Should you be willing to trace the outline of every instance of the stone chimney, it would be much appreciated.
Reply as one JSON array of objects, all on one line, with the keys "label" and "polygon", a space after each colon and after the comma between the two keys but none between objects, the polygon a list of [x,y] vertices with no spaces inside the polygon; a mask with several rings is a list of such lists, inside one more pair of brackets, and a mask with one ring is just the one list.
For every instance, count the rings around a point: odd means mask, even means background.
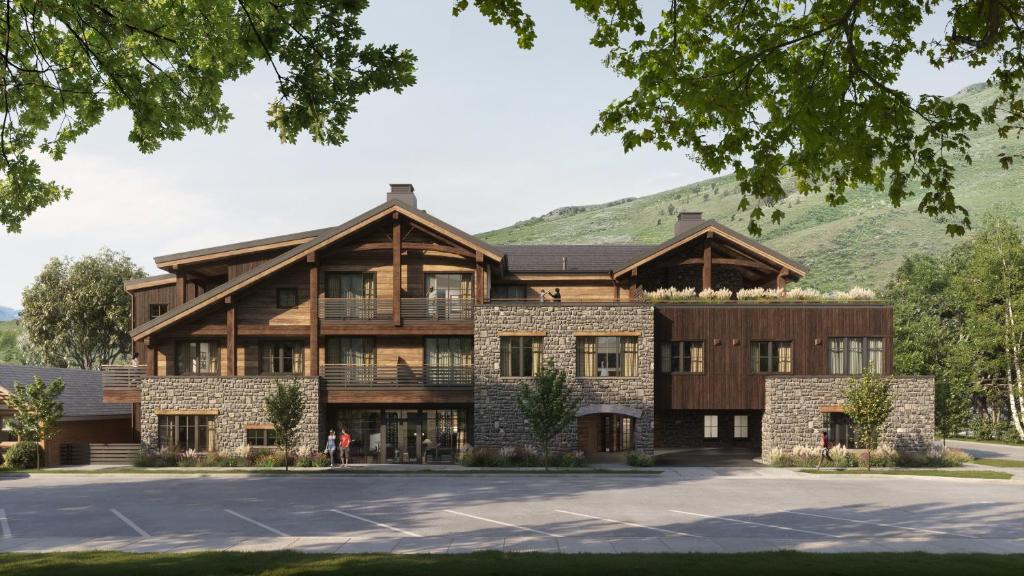
[{"label": "stone chimney", "polygon": [[704,220],[701,212],[689,212],[683,211],[678,214],[677,221],[675,225],[675,235],[677,236],[701,224]]},{"label": "stone chimney", "polygon": [[390,184],[390,190],[387,196],[387,201],[397,201],[415,209],[417,208],[417,200],[414,192],[414,188],[412,184]]}]

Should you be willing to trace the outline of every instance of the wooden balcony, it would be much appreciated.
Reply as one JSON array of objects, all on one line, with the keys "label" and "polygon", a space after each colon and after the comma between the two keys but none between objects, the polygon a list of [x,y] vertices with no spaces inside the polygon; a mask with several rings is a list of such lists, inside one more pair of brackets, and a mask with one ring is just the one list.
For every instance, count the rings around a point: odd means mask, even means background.
[{"label": "wooden balcony", "polygon": [[386,366],[364,365],[326,364],[321,367],[321,376],[325,400],[330,403],[405,403],[412,402],[471,403],[473,399],[473,366],[442,367],[426,366]]},{"label": "wooden balcony", "polygon": [[147,371],[147,365],[132,366],[122,365],[103,365],[100,369],[101,373],[102,395],[104,403],[127,403],[140,402],[141,398],[140,385],[142,379],[146,377]]},{"label": "wooden balcony", "polygon": [[[392,299],[374,298],[320,298],[319,313],[320,320],[326,323],[386,323],[393,320],[393,303]],[[401,298],[400,311],[402,320],[459,323],[471,323],[473,319],[474,301],[469,298]]]}]

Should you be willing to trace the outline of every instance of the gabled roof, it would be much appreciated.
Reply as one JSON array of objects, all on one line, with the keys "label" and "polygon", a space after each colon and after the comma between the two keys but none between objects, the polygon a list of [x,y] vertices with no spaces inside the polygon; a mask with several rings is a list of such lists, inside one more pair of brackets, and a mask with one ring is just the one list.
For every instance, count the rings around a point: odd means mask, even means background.
[{"label": "gabled roof", "polygon": [[336,227],[326,229],[316,237],[301,244],[247,272],[137,327],[131,331],[132,337],[137,340],[210,306],[220,301],[225,297],[251,285],[264,277],[299,261],[307,255],[371,224],[383,217],[395,212],[443,231],[445,235],[466,246],[480,251],[487,257],[499,262],[505,257],[501,251],[438,219],[399,201],[392,200],[371,209]]},{"label": "gabled roof", "polygon": [[242,242],[210,247],[160,256],[156,256],[154,260],[158,267],[168,266],[178,262],[199,259],[213,259],[229,253],[248,252],[256,252],[295,246],[317,237],[334,228],[324,228],[313,230],[263,238]]},{"label": "gabled roof", "polygon": [[620,276],[698,238],[705,236],[709,232],[713,232],[718,237],[724,238],[757,254],[766,260],[773,262],[781,268],[786,268],[792,273],[801,277],[806,275],[806,270],[801,264],[764,245],[713,220],[695,220],[679,231],[677,235],[662,244],[653,247],[615,270],[614,276]]},{"label": "gabled roof", "polygon": [[60,368],[20,365],[0,364],[0,399],[14,390],[14,383],[30,384],[36,376],[48,383],[58,378],[63,381],[65,388],[59,399],[64,405],[64,419],[79,419],[103,417],[118,417],[131,415],[131,404],[104,403],[102,399],[101,372],[94,370],[86,370],[70,368]]},{"label": "gabled roof", "polygon": [[140,278],[126,280],[123,285],[125,290],[129,291],[158,286],[171,284],[175,284],[177,276],[174,274],[169,273]]},{"label": "gabled roof", "polygon": [[500,245],[507,258],[507,270],[511,273],[539,272],[544,273],[564,272],[575,273],[608,273],[628,264],[652,249],[654,245]]}]

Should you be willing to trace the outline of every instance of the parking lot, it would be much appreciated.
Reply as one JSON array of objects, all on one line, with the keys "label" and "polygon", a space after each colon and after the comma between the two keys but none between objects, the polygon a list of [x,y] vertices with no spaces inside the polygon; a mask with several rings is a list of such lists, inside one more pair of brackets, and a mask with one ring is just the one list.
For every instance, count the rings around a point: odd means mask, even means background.
[{"label": "parking lot", "polygon": [[0,477],[0,550],[23,551],[102,549],[134,551],[241,550],[295,549],[313,552],[468,552],[487,549],[565,552],[668,552],[791,549],[826,551],[1024,552],[1024,486],[1021,482],[900,477],[848,477],[804,475],[790,470],[689,468],[668,471],[660,475],[566,475],[408,474],[391,476],[354,474],[180,476],[176,475],[48,475]]}]

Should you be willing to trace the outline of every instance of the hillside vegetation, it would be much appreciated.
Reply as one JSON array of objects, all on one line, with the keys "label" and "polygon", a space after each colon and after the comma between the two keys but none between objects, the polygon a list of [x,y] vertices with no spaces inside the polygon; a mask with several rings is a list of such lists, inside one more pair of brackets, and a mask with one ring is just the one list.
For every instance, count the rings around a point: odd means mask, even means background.
[{"label": "hillside vegetation", "polygon": [[23,354],[17,342],[21,331],[20,327],[16,321],[0,321],[0,363],[18,364],[24,363]]},{"label": "hillside vegetation", "polygon": [[[822,196],[800,196],[789,182],[786,188],[792,192],[784,203],[786,217],[780,226],[765,222],[761,241],[804,264],[811,271],[801,285],[822,290],[846,289],[855,286],[881,288],[907,253],[941,253],[960,240],[946,236],[944,224],[917,212],[913,198],[898,209],[891,206],[885,193],[863,188],[848,193],[848,203],[835,209],[826,205]],[[745,234],[747,215],[735,213],[740,197],[733,175],[725,175],[641,198],[628,198],[601,205],[561,208],[548,214],[480,235],[484,240],[497,244],[522,244],[659,243],[671,237],[677,211],[697,211]],[[972,134],[974,163],[958,165],[956,199],[969,210],[977,226],[989,212],[1007,213],[1019,222],[1024,220],[1024,166],[1003,170],[996,159],[1000,152],[1020,151],[1024,146],[1020,140],[999,138],[995,128],[990,126]],[[994,91],[979,84],[960,91],[953,99],[976,108],[992,100]]]}]

